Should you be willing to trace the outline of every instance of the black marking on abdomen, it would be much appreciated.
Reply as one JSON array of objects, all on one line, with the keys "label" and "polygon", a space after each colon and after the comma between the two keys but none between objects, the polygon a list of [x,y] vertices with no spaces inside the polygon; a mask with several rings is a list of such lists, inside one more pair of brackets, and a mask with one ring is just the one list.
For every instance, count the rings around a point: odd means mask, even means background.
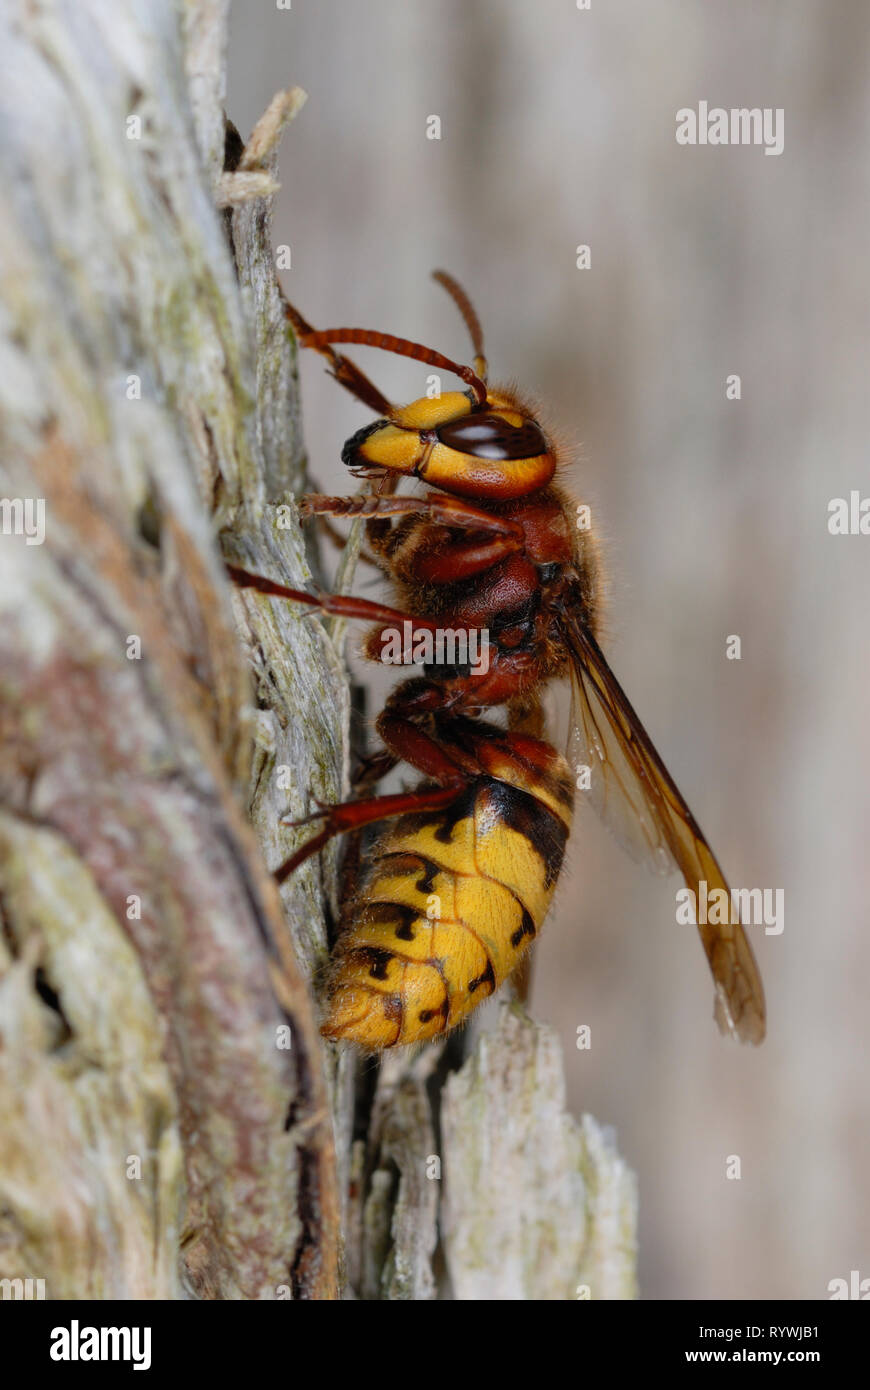
[{"label": "black marking on abdomen", "polygon": [[562,865],[569,829],[551,809],[529,793],[495,777],[479,776],[461,791],[450,805],[436,811],[408,813],[397,819],[397,834],[412,835],[425,828],[434,828],[434,839],[449,845],[456,825],[464,819],[473,819],[478,795],[486,794],[499,819],[516,833],[521,834],[543,862],[546,888],[550,889],[556,882]]},{"label": "black marking on abdomen", "polygon": [[477,977],[469,981],[467,987],[469,994],[473,994],[481,985],[489,983],[489,993],[492,994],[495,990],[495,978],[491,959],[488,959],[487,966],[485,970]]},{"label": "black marking on abdomen", "polygon": [[515,948],[519,946],[525,936],[528,936],[533,939],[536,935],[536,928],[531,915],[524,906],[522,909],[522,925],[514,931],[511,936],[511,945]]},{"label": "black marking on abdomen", "polygon": [[[456,825],[473,816],[477,796],[481,786],[489,782],[490,778],[478,777],[458,792],[455,800],[445,807],[434,811],[409,812],[396,819],[396,834],[404,836],[416,835],[422,829],[433,828],[434,838],[444,844],[450,844]],[[431,788],[436,784],[424,782],[415,789],[419,791]]]},{"label": "black marking on abdomen", "polygon": [[544,804],[528,793],[499,780],[488,779],[487,791],[500,819],[515,832],[523,836],[543,862],[545,873],[545,888],[550,889],[557,880],[563,861],[568,829],[562,820]]},{"label": "black marking on abdomen", "polygon": [[385,948],[370,946],[359,946],[352,949],[352,956],[370,965],[369,973],[372,978],[380,980],[386,980],[390,961],[395,959],[395,953]]},{"label": "black marking on abdomen", "polygon": [[361,904],[353,919],[355,927],[381,927],[395,924],[395,934],[400,940],[413,941],[415,937],[413,925],[420,915],[418,909],[410,905],[384,901],[375,901]]},{"label": "black marking on abdomen", "polygon": [[420,877],[415,883],[415,888],[428,896],[434,891],[434,881],[437,874],[450,872],[441,865],[416,852],[403,850],[399,851],[388,851],[380,855],[369,871],[369,879],[373,878],[381,868],[385,867],[396,876],[420,872]]},{"label": "black marking on abdomen", "polygon": [[439,872],[444,872],[443,867],[421,856],[421,863],[423,867],[423,872],[420,878],[415,884],[416,889],[428,896],[434,892],[434,881]]},{"label": "black marking on abdomen", "polygon": [[476,799],[479,786],[479,782],[473,782],[457,796],[456,800],[438,813],[432,818],[440,822],[434,836],[441,843],[450,844],[455,827],[462,821],[473,816]]},{"label": "black marking on abdomen", "polygon": [[446,1022],[449,1015],[450,1007],[449,998],[447,994],[438,1009],[424,1009],[419,1011],[418,1018],[421,1023],[428,1023],[436,1014],[440,1014]]},{"label": "black marking on abdomen", "polygon": [[401,1036],[402,1029],[404,1025],[404,1006],[401,995],[397,993],[382,996],[382,1006],[384,1015],[387,1020],[396,1024],[398,1028],[397,1037]]}]

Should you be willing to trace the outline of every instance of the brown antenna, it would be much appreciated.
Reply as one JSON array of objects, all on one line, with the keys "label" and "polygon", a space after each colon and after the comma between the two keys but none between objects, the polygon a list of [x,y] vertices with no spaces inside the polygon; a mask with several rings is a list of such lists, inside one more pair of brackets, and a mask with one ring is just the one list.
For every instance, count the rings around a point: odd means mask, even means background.
[{"label": "brown antenna", "polygon": [[487,401],[487,390],[485,382],[469,367],[455,362],[438,352],[416,343],[393,335],[365,329],[343,327],[300,334],[299,341],[303,347],[317,349],[332,343],[350,343],[370,346],[411,358],[456,374],[471,387],[480,405],[485,405]]},{"label": "brown antenna", "polygon": [[[351,360],[336,352],[328,345],[318,349],[330,364],[332,375],[347,391],[365,404],[377,414],[386,417],[392,413],[393,407],[385,397]],[[293,325],[298,342],[304,346],[304,340],[314,334],[315,330],[283,295],[285,315]]]},{"label": "brown antenna", "polygon": [[475,355],[474,362],[474,370],[481,379],[485,381],[487,377],[487,362],[484,350],[483,333],[479,318],[467,293],[459,282],[447,272],[439,269],[432,272],[432,278],[444,288],[453,300],[459,310],[470,336]]}]

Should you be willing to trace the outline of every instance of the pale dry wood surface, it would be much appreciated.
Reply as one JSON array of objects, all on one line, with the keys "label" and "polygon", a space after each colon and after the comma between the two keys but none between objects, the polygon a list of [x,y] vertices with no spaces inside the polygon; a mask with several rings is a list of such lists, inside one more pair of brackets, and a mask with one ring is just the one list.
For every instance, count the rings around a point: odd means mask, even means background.
[{"label": "pale dry wood surface", "polygon": [[[253,734],[261,769],[265,745],[307,777],[306,748],[317,748],[325,795],[337,791],[327,735],[340,739],[343,682],[314,627],[298,624],[284,642],[295,677],[294,717],[286,732],[253,719],[251,678],[236,634],[216,536],[230,530],[254,567],[280,566],[304,579],[300,537],[276,532],[268,509],[282,469],[289,487],[299,466],[298,421],[291,406],[292,347],[279,319],[272,326],[284,356],[254,352],[255,287],[238,283],[214,193],[222,169],[224,5],[187,6],[186,48],[174,5],[8,5],[3,12],[2,406],[4,495],[45,498],[45,544],[2,537],[3,941],[0,1161],[3,1266],[45,1278],[50,1296],[274,1298],[278,1290],[328,1298],[337,1288],[336,1181],[315,1018],[275,888],[245,812]],[[281,437],[259,418],[275,372],[288,401]],[[256,281],[256,227],[242,228],[247,281]],[[309,888],[307,920],[320,921],[320,896]],[[140,1158],[142,1179],[126,1178],[129,1155]],[[141,640],[140,659],[128,659],[128,637]],[[290,1024],[291,1047],[278,1047],[279,1029]],[[138,138],[128,138],[131,113],[142,120]]]}]

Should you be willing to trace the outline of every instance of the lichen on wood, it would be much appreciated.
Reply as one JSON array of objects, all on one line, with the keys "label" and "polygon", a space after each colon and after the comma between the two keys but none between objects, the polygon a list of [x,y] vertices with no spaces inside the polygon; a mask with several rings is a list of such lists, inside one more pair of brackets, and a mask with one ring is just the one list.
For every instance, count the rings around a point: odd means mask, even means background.
[{"label": "lichen on wood", "polygon": [[[184,40],[176,7],[164,0],[114,7],[84,0],[82,4],[12,5],[3,13],[0,163],[6,194],[0,215],[3,491],[11,520],[0,540],[0,727],[3,737],[2,907],[5,954],[0,1142],[0,1239],[5,1274],[45,1277],[49,1296],[331,1297],[337,1292],[337,1198],[333,1149],[314,1008],[274,882],[245,812],[257,713],[216,536],[230,529],[255,568],[266,559],[304,577],[301,537],[275,532],[268,509],[285,468],[287,489],[298,483],[299,446],[290,336],[281,317],[270,328],[281,347],[288,391],[282,449],[262,428],[262,307],[244,292],[215,200],[223,154],[224,3],[187,4]],[[286,725],[292,747],[311,748],[325,794],[334,794],[342,766],[340,717],[325,740],[323,705],[341,710],[345,683],[322,633],[270,613],[289,671],[303,672]],[[44,501],[44,544],[30,544],[15,523],[23,499]],[[115,1033],[85,1006],[96,981],[117,1022]],[[45,877],[51,860],[64,864],[62,914]],[[308,931],[312,910],[322,924],[321,894],[309,891]],[[33,1173],[36,1145],[47,1156]]]}]

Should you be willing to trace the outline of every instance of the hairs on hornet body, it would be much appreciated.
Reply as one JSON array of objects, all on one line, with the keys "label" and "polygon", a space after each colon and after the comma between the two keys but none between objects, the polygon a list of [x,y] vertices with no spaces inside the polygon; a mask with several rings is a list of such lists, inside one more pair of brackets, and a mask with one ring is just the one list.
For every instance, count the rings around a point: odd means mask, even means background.
[{"label": "hairs on hornet body", "polygon": [[[600,650],[600,573],[595,535],[575,524],[576,508],[555,480],[559,451],[532,411],[511,389],[489,386],[481,325],[465,291],[443,270],[434,275],[454,299],[470,332],[474,369],[406,339],[362,329],[314,330],[290,304],[286,310],[302,345],[323,354],[336,380],[380,417],[348,439],[341,457],[351,471],[377,481],[377,489],[362,497],[307,496],[301,503],[304,517],[365,516],[369,549],[392,583],[398,607],[351,596],[311,595],[232,568],[233,581],[319,611],[372,622],[364,651],[377,661],[387,629],[402,628],[413,642],[444,629],[487,632],[490,646],[487,667],[432,663],[397,687],[375,723],[384,749],[367,762],[357,798],[313,813],[321,828],[280,868],[281,881],[334,836],[381,822],[385,827],[343,912],[328,983],[324,1035],[374,1049],[438,1038],[466,1020],[522,963],[542,928],[560,872],[573,815],[578,768],[585,770],[584,795],[634,856],[658,872],[679,870],[690,890],[728,889],[717,860]],[[753,953],[739,921],[698,927],[715,985],[715,1015],[722,1031],[757,1044],[764,1037],[764,995]],[[470,387],[394,407],[335,343],[375,346],[454,373]],[[570,762],[546,739],[541,700],[543,687],[560,676],[571,681],[573,708]],[[390,795],[369,794],[369,787],[401,762],[416,770],[420,780],[412,790]],[[403,476],[428,485],[423,497],[396,493]],[[506,729],[484,716],[504,706]]]}]

